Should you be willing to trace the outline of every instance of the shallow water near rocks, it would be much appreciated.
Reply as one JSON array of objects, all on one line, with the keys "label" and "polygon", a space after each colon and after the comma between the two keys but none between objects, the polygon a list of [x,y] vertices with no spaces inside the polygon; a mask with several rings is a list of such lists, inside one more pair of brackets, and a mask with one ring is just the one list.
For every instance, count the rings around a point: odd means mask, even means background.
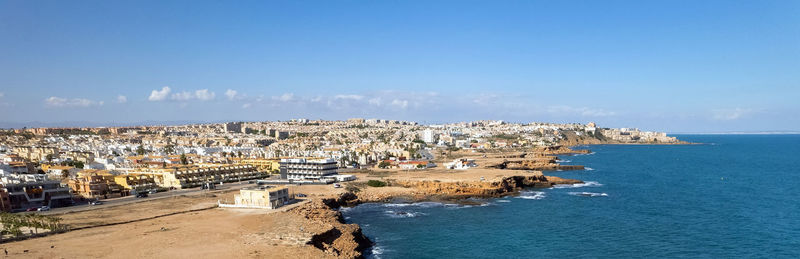
[{"label": "shallow water near rocks", "polygon": [[519,196],[483,200],[481,205],[431,203],[393,204],[363,204],[343,211],[349,223],[358,223],[375,245],[366,255],[372,258],[404,258],[567,257],[763,257],[796,258],[800,256],[800,135],[677,135],[682,140],[706,143],[702,145],[662,146],[650,145],[608,145],[590,146],[592,154],[560,157],[569,164],[584,165],[595,170],[545,172],[550,175],[583,180],[590,184],[524,190]]}]

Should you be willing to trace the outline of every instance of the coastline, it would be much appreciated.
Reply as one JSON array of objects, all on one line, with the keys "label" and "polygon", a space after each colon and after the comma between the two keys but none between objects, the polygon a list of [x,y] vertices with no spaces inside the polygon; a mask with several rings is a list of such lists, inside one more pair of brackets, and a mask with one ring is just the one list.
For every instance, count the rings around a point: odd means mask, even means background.
[{"label": "coastline", "polygon": [[335,197],[315,199],[304,205],[288,211],[325,226],[324,230],[313,235],[309,244],[332,256],[343,258],[362,258],[365,251],[372,247],[373,243],[362,231],[361,226],[355,223],[346,223],[339,209],[343,207],[352,207],[366,203],[401,203],[434,202],[462,204],[466,200],[470,198],[499,198],[517,194],[526,188],[547,188],[560,184],[579,184],[585,182],[578,180],[568,179],[552,176],[546,176],[537,171],[531,175],[525,175],[505,177],[500,181],[488,182],[444,182],[432,180],[413,182],[396,182],[403,188],[414,189],[405,195],[401,194],[383,195],[366,192],[361,195],[350,192],[343,193]]}]

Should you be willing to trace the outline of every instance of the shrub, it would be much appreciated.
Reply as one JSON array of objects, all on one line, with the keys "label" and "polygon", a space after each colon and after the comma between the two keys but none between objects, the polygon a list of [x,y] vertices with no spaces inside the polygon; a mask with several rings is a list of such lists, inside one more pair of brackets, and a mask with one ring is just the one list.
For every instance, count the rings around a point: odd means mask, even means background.
[{"label": "shrub", "polygon": [[376,180],[369,180],[367,183],[368,186],[373,187],[383,187],[387,185],[387,183],[382,181]]}]

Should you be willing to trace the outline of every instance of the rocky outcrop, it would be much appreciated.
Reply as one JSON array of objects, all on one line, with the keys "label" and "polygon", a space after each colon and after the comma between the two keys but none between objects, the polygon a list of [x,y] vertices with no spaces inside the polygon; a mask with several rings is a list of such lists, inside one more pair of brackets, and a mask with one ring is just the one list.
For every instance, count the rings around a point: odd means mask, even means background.
[{"label": "rocky outcrop", "polygon": [[579,165],[561,165],[556,162],[557,157],[548,156],[544,157],[541,157],[529,159],[513,159],[487,163],[486,167],[499,169],[522,170],[553,171],[560,170],[583,170],[585,166]]},{"label": "rocky outcrop", "polygon": [[316,199],[304,205],[291,210],[289,212],[300,215],[318,225],[320,230],[313,234],[308,244],[313,246],[333,256],[344,258],[363,258],[362,252],[373,244],[363,233],[359,225],[355,224],[346,224],[340,212],[335,209],[340,207],[345,204],[358,198],[352,193],[345,193],[337,198],[321,199]]},{"label": "rocky outcrop", "polygon": [[562,145],[554,145],[556,146],[552,146],[538,147],[534,149],[534,154],[554,155],[559,154],[587,154],[592,152],[589,150],[574,150],[566,146]]},{"label": "rocky outcrop", "polygon": [[498,181],[461,181],[453,182],[431,181],[397,181],[396,184],[409,188],[414,188],[417,195],[438,196],[444,195],[446,196],[459,198],[466,197],[497,197],[509,194],[517,191],[523,188],[532,187],[542,188],[551,187],[556,184],[566,184],[581,183],[583,181],[544,176],[541,172],[535,171],[529,175],[505,177]]}]

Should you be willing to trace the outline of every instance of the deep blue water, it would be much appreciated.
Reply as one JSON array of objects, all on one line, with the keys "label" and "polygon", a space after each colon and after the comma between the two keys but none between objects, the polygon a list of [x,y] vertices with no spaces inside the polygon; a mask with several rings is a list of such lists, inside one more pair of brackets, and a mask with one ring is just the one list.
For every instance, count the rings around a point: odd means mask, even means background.
[{"label": "deep blue water", "polygon": [[451,258],[582,257],[666,257],[745,258],[760,257],[799,258],[800,252],[800,135],[678,135],[679,139],[708,144],[672,146],[638,146],[608,145],[588,146],[594,154],[560,157],[568,163],[584,165],[594,170],[551,172],[545,174],[591,182],[590,186],[570,188],[532,189],[523,192],[521,196],[486,200],[486,206],[460,206],[435,203],[397,204],[365,204],[343,210],[348,222],[361,224],[366,235],[377,243],[368,256],[375,258]]}]

